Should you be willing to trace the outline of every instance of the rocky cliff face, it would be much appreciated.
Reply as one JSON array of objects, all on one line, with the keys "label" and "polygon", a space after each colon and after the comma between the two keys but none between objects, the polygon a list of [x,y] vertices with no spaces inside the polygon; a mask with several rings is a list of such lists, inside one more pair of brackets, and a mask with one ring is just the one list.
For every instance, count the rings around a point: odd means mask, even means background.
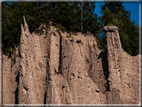
[{"label": "rocky cliff face", "polygon": [[90,33],[84,35],[81,33],[64,33],[55,27],[51,23],[47,26],[42,26],[34,32],[30,34],[25,18],[24,19],[24,28],[21,24],[21,41],[19,49],[15,55],[16,61],[15,65],[12,62],[12,60],[3,55],[3,104],[16,104],[14,103],[23,104],[139,104],[139,59],[138,55],[133,57],[128,54],[122,49],[119,37],[118,29],[117,27],[111,28],[107,26],[103,29],[106,31],[107,41],[107,52],[104,52],[98,48],[97,39]]}]

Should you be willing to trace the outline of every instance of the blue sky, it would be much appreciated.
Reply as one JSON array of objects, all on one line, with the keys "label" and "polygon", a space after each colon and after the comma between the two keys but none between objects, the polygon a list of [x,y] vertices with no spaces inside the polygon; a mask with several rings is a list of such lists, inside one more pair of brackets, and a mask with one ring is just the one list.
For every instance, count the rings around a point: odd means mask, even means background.
[{"label": "blue sky", "polygon": [[[133,3],[126,2],[122,4],[124,5],[122,6],[125,6],[125,9],[130,11],[131,12],[131,16],[129,17],[133,20],[131,21],[135,21],[136,22],[134,23],[139,25],[139,3],[134,2],[136,3],[133,2]],[[101,16],[103,14],[100,13],[101,9],[101,6],[99,5],[103,5],[106,3],[100,2],[102,3],[97,2],[96,4],[95,13],[99,15],[97,16]]]}]

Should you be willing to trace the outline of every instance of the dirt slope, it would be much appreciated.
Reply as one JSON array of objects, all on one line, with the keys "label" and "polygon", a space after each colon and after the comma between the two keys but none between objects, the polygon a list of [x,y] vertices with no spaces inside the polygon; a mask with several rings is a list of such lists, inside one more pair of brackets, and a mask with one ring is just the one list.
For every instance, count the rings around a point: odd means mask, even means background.
[{"label": "dirt slope", "polygon": [[[139,104],[139,69],[138,56],[131,56],[124,51],[121,47],[118,31],[116,27],[111,31],[107,30],[107,47],[108,51],[104,52],[98,48],[97,40],[90,32],[85,35],[79,32],[77,33],[72,33],[62,32],[50,23],[48,26],[41,25],[39,29],[30,34],[28,26],[24,17],[24,28],[21,24],[21,41],[19,49],[16,54],[16,63],[11,66],[12,60],[7,58],[7,56],[3,55],[3,104],[16,104],[14,103],[22,104]],[[13,74],[16,70],[18,74]]]}]

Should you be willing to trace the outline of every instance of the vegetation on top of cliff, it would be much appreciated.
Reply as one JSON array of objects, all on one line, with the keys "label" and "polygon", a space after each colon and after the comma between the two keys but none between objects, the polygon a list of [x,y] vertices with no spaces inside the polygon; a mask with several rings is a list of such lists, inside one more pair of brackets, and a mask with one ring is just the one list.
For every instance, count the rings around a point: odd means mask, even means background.
[{"label": "vegetation on top of cliff", "polygon": [[138,27],[131,21],[130,16],[130,12],[125,10],[121,3],[108,3],[108,2],[104,5],[102,7],[102,14],[103,14],[99,19],[96,13],[95,15],[95,3],[83,2],[85,3],[75,2],[23,2],[12,2],[11,4],[5,3],[7,2],[2,2],[2,51],[10,55],[14,52],[13,51],[15,47],[15,45],[18,46],[20,42],[21,30],[21,23],[23,23],[23,16],[25,16],[27,22],[30,30],[30,32],[32,32],[37,28],[38,28],[40,24],[46,24],[50,21],[54,22],[59,29],[63,31],[74,32],[78,32],[82,31],[82,33],[87,33],[85,32],[89,31],[95,35],[99,40],[99,44],[100,44],[102,48],[106,49],[106,42],[105,33],[101,36],[96,36],[102,34],[102,29],[104,25],[115,25],[119,27],[119,29],[120,37],[123,49],[131,55],[137,55],[139,49],[138,45],[139,41],[138,34]]},{"label": "vegetation on top of cliff", "polygon": [[[87,32],[88,30],[92,32],[91,33],[97,34],[98,33],[100,29],[99,25],[100,25],[97,19],[97,15],[95,13],[94,15],[95,7],[95,3],[87,3],[87,2],[82,5],[82,9],[83,11],[82,13],[80,12],[81,8],[80,7],[80,3],[75,2],[73,3],[63,2],[65,3],[55,2],[11,2],[11,4],[4,2],[2,2],[2,36],[3,34],[2,41],[3,44],[2,49],[4,53],[6,53],[11,54],[13,49],[15,48],[15,45],[19,45],[20,41],[21,29],[21,23],[23,23],[23,16],[25,16],[27,22],[29,27],[30,32],[32,32],[37,28],[38,28],[40,24],[46,24],[50,21],[54,22],[59,29],[63,31],[68,31],[77,32],[81,31],[81,25],[80,25],[82,22],[83,28],[82,32]],[[81,17],[81,13],[83,15],[82,19],[79,17]]]}]

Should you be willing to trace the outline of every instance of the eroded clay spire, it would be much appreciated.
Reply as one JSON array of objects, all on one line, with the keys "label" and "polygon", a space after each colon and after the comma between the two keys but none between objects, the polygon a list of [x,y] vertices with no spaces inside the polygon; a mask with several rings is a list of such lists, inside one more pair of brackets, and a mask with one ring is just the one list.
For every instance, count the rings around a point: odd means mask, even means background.
[{"label": "eroded clay spire", "polygon": [[21,24],[21,34],[25,33],[24,32],[24,28],[22,22]]},{"label": "eroded clay spire", "polygon": [[24,29],[25,31],[29,31],[29,29],[26,21],[25,16],[23,16],[24,22]]}]

